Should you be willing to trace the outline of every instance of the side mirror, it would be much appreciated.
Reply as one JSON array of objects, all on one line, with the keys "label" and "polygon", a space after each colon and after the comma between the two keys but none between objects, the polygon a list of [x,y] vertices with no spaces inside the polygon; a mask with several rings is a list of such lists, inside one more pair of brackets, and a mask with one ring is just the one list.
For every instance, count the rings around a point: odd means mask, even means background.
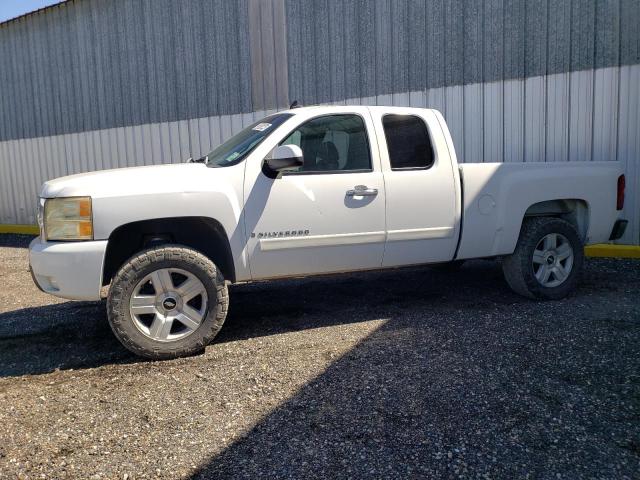
[{"label": "side mirror", "polygon": [[303,153],[300,147],[296,145],[282,145],[275,148],[269,157],[266,161],[267,166],[274,172],[279,172],[288,169],[300,167],[304,165]]}]

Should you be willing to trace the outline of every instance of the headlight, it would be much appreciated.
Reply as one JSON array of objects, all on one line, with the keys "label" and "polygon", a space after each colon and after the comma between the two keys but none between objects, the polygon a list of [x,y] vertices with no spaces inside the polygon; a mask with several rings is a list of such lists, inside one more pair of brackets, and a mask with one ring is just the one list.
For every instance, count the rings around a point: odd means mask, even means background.
[{"label": "headlight", "polygon": [[46,199],[44,207],[44,231],[47,240],[91,240],[93,236],[91,197],[69,197],[67,198],[60,198]]}]

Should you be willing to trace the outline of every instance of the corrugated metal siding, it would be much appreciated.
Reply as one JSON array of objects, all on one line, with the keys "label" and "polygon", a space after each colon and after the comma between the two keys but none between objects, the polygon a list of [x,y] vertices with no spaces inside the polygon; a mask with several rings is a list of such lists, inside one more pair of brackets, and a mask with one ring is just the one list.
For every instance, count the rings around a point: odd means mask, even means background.
[{"label": "corrugated metal siding", "polygon": [[0,142],[0,224],[35,224],[36,201],[41,184],[48,179],[76,173],[112,168],[169,163],[180,163],[191,157],[202,156],[247,125],[275,111],[267,110],[257,112],[132,126],[27,139],[19,139]]},{"label": "corrugated metal siding", "polygon": [[252,90],[253,110],[259,109],[281,107],[286,107],[290,104],[288,96],[289,92],[286,41],[286,28],[284,0],[249,0],[249,10],[248,8],[251,60]]},{"label": "corrugated metal siding", "polygon": [[287,0],[287,18],[290,98],[311,104],[351,98],[448,86],[512,79],[638,63],[637,46],[639,40],[640,2],[627,0],[360,0],[346,2],[339,0]]},{"label": "corrugated metal siding", "polygon": [[48,135],[245,112],[251,111],[251,78],[247,0],[108,0],[81,0],[64,4],[0,26],[0,64],[8,68],[0,69],[0,140],[37,137]]}]

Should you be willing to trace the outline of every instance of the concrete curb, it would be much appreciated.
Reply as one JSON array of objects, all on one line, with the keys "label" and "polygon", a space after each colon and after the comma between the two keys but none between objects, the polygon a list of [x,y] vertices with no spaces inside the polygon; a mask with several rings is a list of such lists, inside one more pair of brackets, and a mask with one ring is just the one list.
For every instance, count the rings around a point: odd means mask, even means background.
[{"label": "concrete curb", "polygon": [[34,225],[20,225],[4,224],[0,224],[0,234],[10,234],[8,233],[17,234],[30,234],[37,235],[39,234],[39,230],[38,226]]},{"label": "concrete curb", "polygon": [[623,258],[640,258],[640,246],[626,245],[602,244],[596,244],[585,247],[585,254],[589,257],[600,257]]}]

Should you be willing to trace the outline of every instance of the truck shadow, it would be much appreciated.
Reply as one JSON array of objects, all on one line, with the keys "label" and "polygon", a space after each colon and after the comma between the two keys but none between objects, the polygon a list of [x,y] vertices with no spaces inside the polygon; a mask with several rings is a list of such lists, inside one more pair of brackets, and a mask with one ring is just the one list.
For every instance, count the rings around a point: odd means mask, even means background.
[{"label": "truck shadow", "polygon": [[60,369],[92,368],[107,364],[135,361],[135,358],[126,351],[112,334],[106,318],[105,305],[101,302],[67,302],[63,303],[21,309],[0,314],[0,377],[41,374]]},{"label": "truck shadow", "polygon": [[[638,357],[638,307],[628,303],[639,272],[630,272],[615,295],[586,285],[577,295],[560,302],[538,304],[514,297],[494,277],[497,269],[486,265],[465,269],[457,275],[431,275],[413,270],[392,276],[366,276],[368,293],[360,289],[362,282],[353,280],[309,295],[318,302],[323,292],[333,298],[338,291],[355,288],[363,304],[370,303],[390,319],[282,403],[220,453],[206,460],[190,478],[197,479],[315,478],[468,478],[581,477],[583,472],[603,478],[633,476],[638,464],[637,443],[628,439],[629,418],[625,405],[638,389],[637,365],[629,361]],[[604,272],[587,272],[588,282],[618,276],[615,266]],[[345,314],[343,300],[339,297],[337,306],[326,301],[327,316]],[[610,313],[616,299],[627,306],[617,316]],[[626,330],[622,336],[618,324],[624,320]],[[582,432],[581,442],[576,442],[576,431]],[[273,296],[286,295],[285,291],[276,290]]]},{"label": "truck shadow", "polygon": [[[458,273],[440,273],[425,267],[376,272],[367,272],[338,276],[328,276],[232,286],[229,315],[223,329],[210,348],[215,348],[215,344],[326,326],[364,321],[399,315],[406,309],[414,309],[422,305],[427,309],[450,302],[450,308],[466,308],[472,306],[477,311],[496,302],[527,302],[510,293],[501,280],[501,273],[496,264],[489,262],[475,262]],[[104,302],[68,302],[27,308],[0,313],[0,377],[47,373],[59,369],[73,369],[94,368],[102,365],[141,362],[145,361],[127,352],[113,335],[107,322]],[[455,290],[456,294],[448,297]]]}]

